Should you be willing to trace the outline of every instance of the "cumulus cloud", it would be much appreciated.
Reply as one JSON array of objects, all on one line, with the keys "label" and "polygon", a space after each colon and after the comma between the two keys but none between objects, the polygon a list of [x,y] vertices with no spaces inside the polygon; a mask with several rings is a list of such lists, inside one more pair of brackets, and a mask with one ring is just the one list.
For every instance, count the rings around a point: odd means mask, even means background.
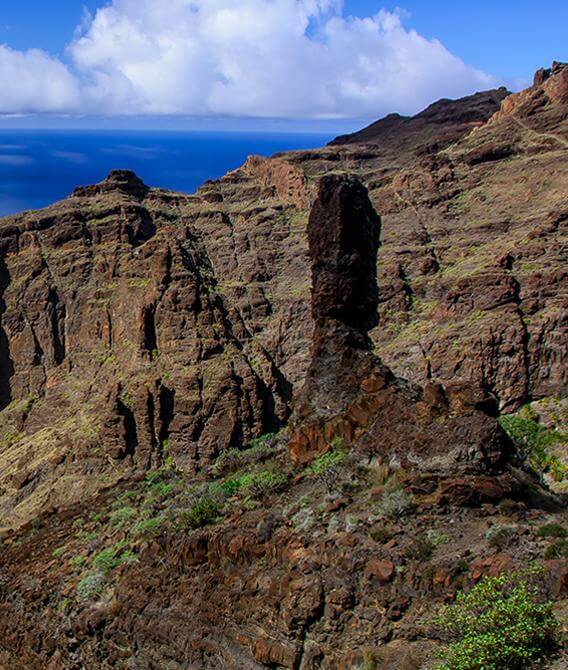
[{"label": "cumulus cloud", "polygon": [[79,84],[74,76],[65,65],[42,50],[34,49],[26,51],[17,51],[0,44],[0,113],[13,114],[35,112],[66,112],[78,110],[80,97]]},{"label": "cumulus cloud", "polygon": [[305,118],[333,118],[378,115],[389,111],[414,112],[438,97],[454,97],[494,85],[492,77],[466,65],[436,40],[428,40],[405,26],[400,13],[383,10],[367,18],[348,17],[340,0],[143,0],[115,0],[84,21],[67,50],[74,72],[42,52],[19,53],[2,48],[0,52],[0,82],[11,82],[12,94],[0,94],[0,108],[19,112],[43,106],[43,111],[80,111],[88,113]]}]

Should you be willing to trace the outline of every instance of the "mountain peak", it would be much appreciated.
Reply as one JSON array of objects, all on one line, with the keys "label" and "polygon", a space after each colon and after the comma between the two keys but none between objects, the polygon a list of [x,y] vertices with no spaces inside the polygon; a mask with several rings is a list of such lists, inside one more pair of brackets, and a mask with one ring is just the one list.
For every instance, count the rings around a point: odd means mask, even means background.
[{"label": "mountain peak", "polygon": [[330,145],[341,145],[362,143],[379,145],[384,148],[398,151],[403,150],[415,150],[421,146],[430,146],[434,141],[437,146],[455,141],[473,128],[487,121],[500,107],[501,103],[510,93],[505,87],[476,93],[456,100],[442,99],[433,103],[413,117],[407,117],[396,114],[390,114],[355,133],[338,137],[332,141]]},{"label": "mountain peak", "polygon": [[105,193],[116,191],[135,198],[144,198],[150,188],[133,171],[126,169],[112,169],[105,179],[97,184],[76,188],[72,194],[76,197],[88,197]]}]

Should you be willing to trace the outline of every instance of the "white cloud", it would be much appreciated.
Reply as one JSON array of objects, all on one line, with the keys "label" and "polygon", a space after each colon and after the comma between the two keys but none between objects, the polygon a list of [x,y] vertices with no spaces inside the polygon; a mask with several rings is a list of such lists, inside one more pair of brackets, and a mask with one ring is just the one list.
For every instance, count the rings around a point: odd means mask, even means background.
[{"label": "white cloud", "polygon": [[495,85],[491,77],[464,64],[436,40],[428,40],[404,26],[400,14],[381,10],[374,17],[360,18],[346,17],[340,0],[145,0],[116,0],[85,19],[67,50],[76,74],[43,52],[17,52],[0,48],[0,88],[11,93],[0,93],[0,111],[80,111],[84,113],[325,118],[381,115],[389,111],[414,112],[441,96],[454,97]]},{"label": "white cloud", "polygon": [[0,113],[13,114],[35,112],[55,112],[72,111],[78,109],[80,96],[78,82],[65,65],[42,50],[32,49],[24,52],[11,49],[4,45],[0,45]]}]

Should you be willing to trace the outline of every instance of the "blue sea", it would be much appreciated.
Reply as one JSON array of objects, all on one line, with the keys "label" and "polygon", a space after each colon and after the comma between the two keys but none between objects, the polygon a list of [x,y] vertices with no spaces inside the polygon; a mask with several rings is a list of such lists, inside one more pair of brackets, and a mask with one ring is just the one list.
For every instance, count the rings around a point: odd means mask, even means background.
[{"label": "blue sea", "polygon": [[206,180],[217,178],[242,164],[250,154],[270,155],[276,152],[320,147],[332,139],[332,135],[314,134],[198,132],[116,131],[75,131],[0,130],[0,216],[43,207],[69,195],[75,187],[101,181],[112,168],[133,169],[148,185],[191,193]]}]

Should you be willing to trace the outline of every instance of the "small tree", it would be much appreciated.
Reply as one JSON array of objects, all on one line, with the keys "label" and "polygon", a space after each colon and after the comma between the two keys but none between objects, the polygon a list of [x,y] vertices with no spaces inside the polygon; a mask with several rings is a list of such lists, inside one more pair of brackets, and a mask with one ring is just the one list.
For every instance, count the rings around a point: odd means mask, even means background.
[{"label": "small tree", "polygon": [[309,468],[309,473],[318,480],[323,483],[329,496],[333,495],[340,472],[340,466],[344,459],[344,454],[340,451],[334,450],[326,453],[316,459]]}]

